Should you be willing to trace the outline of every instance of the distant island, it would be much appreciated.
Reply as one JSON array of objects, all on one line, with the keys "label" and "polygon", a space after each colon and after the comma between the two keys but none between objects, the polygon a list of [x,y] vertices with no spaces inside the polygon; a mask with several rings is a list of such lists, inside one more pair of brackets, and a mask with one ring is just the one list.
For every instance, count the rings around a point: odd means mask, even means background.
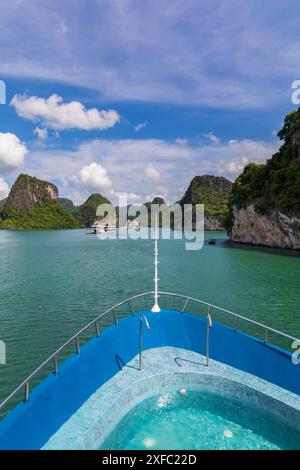
[{"label": "distant island", "polygon": [[[100,194],[93,194],[81,205],[76,207],[70,199],[59,197],[58,188],[53,184],[22,173],[12,187],[8,197],[0,202],[0,229],[21,230],[46,229],[75,229],[92,226],[96,219],[96,209],[102,204],[111,204],[110,200]],[[228,212],[228,201],[232,183],[224,178],[210,175],[196,176],[190,184],[179,204],[205,204],[206,211],[205,220],[205,230],[224,230],[223,222]],[[153,204],[161,205],[166,202],[160,197],[155,197],[152,201],[144,203],[149,213],[149,219],[145,221],[146,226],[150,221],[150,209]],[[120,208],[116,207],[117,215]],[[134,207],[138,210],[138,206]]]},{"label": "distant island", "polygon": [[[183,208],[185,204],[193,207],[197,204],[204,204],[205,210],[204,226],[206,231],[224,231],[225,220],[227,220],[229,208],[229,199],[232,187],[232,182],[223,177],[208,175],[204,175],[194,177],[182,198],[175,203]],[[145,221],[142,216],[141,221],[141,226],[151,226],[151,206],[165,204],[164,198],[157,196],[151,201],[149,201],[144,204],[148,211],[148,216]],[[127,206],[133,208],[138,214],[139,205]],[[193,226],[195,228],[195,214],[193,210],[192,216]],[[171,228],[174,224],[174,219],[171,213]],[[161,215],[159,216],[160,226],[163,223]],[[171,211],[174,206],[172,203],[169,207]],[[119,209],[117,206],[117,216]],[[128,218],[132,220],[133,216]]]},{"label": "distant island", "polygon": [[[224,231],[225,220],[227,219],[229,210],[229,199],[232,188],[232,182],[223,177],[208,175],[194,177],[183,197],[179,202],[182,207],[186,204],[190,204],[194,206],[196,204],[204,204],[205,210],[204,228],[208,231]],[[193,226],[195,223],[195,217],[193,213]]]},{"label": "distant island", "polygon": [[[226,230],[232,242],[296,250],[300,250],[300,108],[286,116],[283,129],[277,134],[283,143],[279,151],[265,164],[248,164],[241,175],[233,183],[223,177],[211,175],[194,176],[183,197],[177,203],[182,206],[186,204],[205,204],[205,230]],[[50,182],[40,180],[34,177],[21,174],[12,187],[8,197],[0,202],[0,229],[22,230],[43,229],[75,229],[92,226],[95,221],[97,207],[104,203],[112,204],[107,198],[100,194],[93,194],[81,205],[76,207],[71,200],[59,197],[58,188]],[[153,204],[161,205],[165,201],[160,197],[156,197],[152,200],[145,203],[148,213],[144,225],[150,225],[150,209]],[[120,208],[116,207],[117,216]]]},{"label": "distant island", "polygon": [[75,218],[85,227],[91,227],[95,221],[96,217],[96,212],[98,207],[103,204],[112,204],[109,200],[103,196],[99,194],[92,194],[83,204],[75,208],[72,213]]},{"label": "distant island", "polygon": [[82,226],[79,220],[72,215],[72,212],[66,209],[66,200],[59,201],[57,186],[49,182],[40,180],[34,177],[23,174],[21,174],[12,187],[9,195],[2,205],[0,212],[0,229],[22,230],[43,229],[64,229],[81,228]]}]

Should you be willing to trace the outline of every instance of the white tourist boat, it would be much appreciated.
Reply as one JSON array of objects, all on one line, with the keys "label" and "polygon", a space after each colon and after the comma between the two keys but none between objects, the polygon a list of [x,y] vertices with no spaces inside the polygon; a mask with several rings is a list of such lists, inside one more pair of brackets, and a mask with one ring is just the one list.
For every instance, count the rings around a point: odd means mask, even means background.
[{"label": "white tourist boat", "polygon": [[127,229],[130,230],[130,229],[139,230],[140,228],[140,223],[138,221],[134,220],[129,220],[127,224]]},{"label": "white tourist boat", "polygon": [[115,221],[104,222],[100,220],[99,221],[95,221],[93,225],[92,224],[92,228],[95,234],[100,233],[98,234],[105,233],[115,231],[117,227]]}]

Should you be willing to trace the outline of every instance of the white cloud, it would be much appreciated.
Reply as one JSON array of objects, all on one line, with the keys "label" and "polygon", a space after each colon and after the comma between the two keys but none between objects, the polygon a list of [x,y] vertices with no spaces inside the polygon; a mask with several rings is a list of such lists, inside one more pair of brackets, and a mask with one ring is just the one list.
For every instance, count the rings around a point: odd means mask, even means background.
[{"label": "white cloud", "polygon": [[13,106],[19,116],[34,122],[41,122],[43,126],[57,130],[72,129],[91,130],[95,129],[102,130],[107,129],[112,127],[120,121],[120,115],[114,110],[99,110],[95,108],[87,110],[82,103],[75,101],[68,103],[64,103],[62,97],[55,94],[46,99],[34,96],[19,95],[15,95],[11,102],[11,106]]},{"label": "white cloud", "polygon": [[146,126],[147,128],[148,122],[149,121],[145,121],[145,122],[140,123],[135,126],[134,129],[137,133],[138,132],[145,128]]},{"label": "white cloud", "polygon": [[188,139],[178,138],[177,138],[175,142],[176,142],[176,144],[182,145],[186,145],[188,141],[186,140]]},{"label": "white cloud", "polygon": [[[186,145],[170,142],[160,139],[142,139],[108,140],[101,139],[92,141],[79,145],[74,151],[57,150],[49,149],[32,152],[30,156],[30,162],[26,168],[28,172],[50,181],[59,178],[68,182],[70,188],[64,187],[64,193],[78,191],[85,195],[92,191],[100,191],[113,199],[119,193],[130,193],[138,195],[148,195],[157,192],[162,193],[170,203],[177,200],[182,196],[194,175],[209,174],[224,176],[232,180],[238,176],[248,162],[263,162],[278,150],[279,141],[268,142],[249,140],[232,140],[218,144],[208,143],[204,145],[197,142],[190,142]],[[159,183],[150,179],[146,175],[146,167],[153,167],[160,175]],[[77,175],[76,179],[71,179],[69,175]],[[164,188],[168,189],[167,195]]]},{"label": "white cloud", "polygon": [[46,140],[48,137],[48,133],[47,129],[43,128],[36,127],[34,130],[34,134],[36,135],[38,139],[42,140]]},{"label": "white cloud", "polygon": [[220,140],[212,131],[207,134],[203,134],[203,138],[204,137],[208,139],[213,143],[215,144],[219,144],[220,142]]},{"label": "white cloud", "polygon": [[26,154],[27,156],[28,151],[26,147],[15,134],[9,133],[0,133],[0,170],[5,171],[16,169],[23,165]]},{"label": "white cloud", "polygon": [[88,165],[82,167],[77,178],[79,185],[88,190],[93,191],[101,191],[106,190],[110,188],[112,184],[108,176],[106,169],[102,165],[95,162],[93,162]]},{"label": "white cloud", "polygon": [[59,32],[63,34],[65,34],[69,32],[69,28],[63,19],[60,19],[60,21],[58,25],[58,32]]},{"label": "white cloud", "polygon": [[160,180],[160,174],[157,170],[153,165],[148,165],[145,169],[145,174],[147,177],[148,178],[154,182],[156,182]]},{"label": "white cloud", "polygon": [[2,0],[0,22],[0,51],[1,55],[0,72],[2,76],[31,77],[85,86],[101,92],[101,97],[112,100],[137,100],[211,106],[221,108],[263,108],[282,102],[285,107],[289,96],[289,84],[299,76],[299,25],[297,19],[298,0],[288,0],[289,7],[284,10],[282,3],[271,0],[243,2],[243,8],[239,8],[242,0],[185,1],[177,0],[161,2],[150,0],[137,1],[101,0],[90,1],[88,20],[82,12],[81,1],[65,2],[58,0],[34,0],[19,2],[8,0]]},{"label": "white cloud", "polygon": [[238,158],[238,159],[227,162],[224,163],[222,167],[224,173],[228,174],[233,177],[241,173],[249,161],[248,158],[243,157],[245,158]]},{"label": "white cloud", "polygon": [[74,190],[66,195],[67,197],[71,199],[75,206],[78,206],[85,202],[87,198],[86,195],[81,192],[77,190]]},{"label": "white cloud", "polygon": [[9,187],[5,180],[4,179],[0,177],[0,200],[1,200],[7,197],[9,193]]},{"label": "white cloud", "polygon": [[115,199],[117,204],[121,207],[124,207],[128,205],[128,204],[141,205],[148,201],[153,199],[153,196],[149,195],[141,194],[142,193],[137,194],[132,192],[123,192],[111,190],[109,194]]},{"label": "white cloud", "polygon": [[[263,163],[275,153],[278,149],[278,145],[270,144],[260,141],[255,141],[247,139],[241,140],[242,141],[232,139],[225,144],[217,146],[216,152],[212,153],[218,155],[218,174],[225,175],[231,179],[235,179],[243,170],[246,165],[251,162],[258,163]],[[221,150],[223,152],[223,156],[219,155]]]}]

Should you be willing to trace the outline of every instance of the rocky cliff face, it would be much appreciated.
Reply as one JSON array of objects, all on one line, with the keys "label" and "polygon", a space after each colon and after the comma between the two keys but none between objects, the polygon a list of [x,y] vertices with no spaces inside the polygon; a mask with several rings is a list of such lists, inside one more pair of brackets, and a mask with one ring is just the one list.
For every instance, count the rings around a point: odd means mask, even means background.
[{"label": "rocky cliff face", "polygon": [[294,215],[288,215],[274,209],[270,214],[266,215],[259,214],[255,211],[255,207],[251,204],[245,208],[241,208],[233,207],[233,225],[231,231],[231,241],[247,244],[268,246],[269,247],[300,250],[300,218]]},{"label": "rocky cliff face", "polygon": [[300,249],[300,125],[300,108],[285,116],[284,127],[277,133],[283,144],[278,151],[264,164],[258,164],[250,163],[245,167],[243,172],[234,183],[230,199],[230,210],[226,225],[231,238],[235,242],[298,250]]},{"label": "rocky cliff face", "polygon": [[9,196],[5,202],[3,207],[0,211],[0,229],[24,230],[41,229],[60,229],[79,228],[83,225],[71,215],[58,201],[58,190],[56,186],[51,183],[37,179],[37,178],[22,174],[18,177],[11,190]]},{"label": "rocky cliff face", "polygon": [[21,174],[17,179],[10,192],[9,197],[6,202],[4,213],[10,209],[16,209],[22,212],[27,211],[39,202],[45,202],[51,200],[56,201],[58,197],[58,188],[53,184],[27,175]]}]

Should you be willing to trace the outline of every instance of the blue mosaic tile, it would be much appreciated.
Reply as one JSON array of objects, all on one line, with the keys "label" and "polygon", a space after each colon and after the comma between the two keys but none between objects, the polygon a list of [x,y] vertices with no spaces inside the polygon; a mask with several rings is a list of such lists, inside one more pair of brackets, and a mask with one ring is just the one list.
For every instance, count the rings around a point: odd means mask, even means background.
[{"label": "blue mosaic tile", "polygon": [[143,355],[143,368],[141,372],[132,366],[137,366],[138,358],[134,358],[128,365],[133,367],[125,367],[110,380],[98,389],[70,419],[55,433],[44,447],[44,449],[97,449],[128,411],[146,399],[157,394],[171,392],[177,389],[186,388],[193,391],[205,390],[214,392],[222,396],[236,400],[239,405],[246,403],[257,409],[262,409],[271,415],[275,416],[290,427],[300,430],[300,397],[277,386],[227,365],[211,360],[209,368],[205,364],[205,357],[197,353],[181,349],[169,347],[146,350]]}]

